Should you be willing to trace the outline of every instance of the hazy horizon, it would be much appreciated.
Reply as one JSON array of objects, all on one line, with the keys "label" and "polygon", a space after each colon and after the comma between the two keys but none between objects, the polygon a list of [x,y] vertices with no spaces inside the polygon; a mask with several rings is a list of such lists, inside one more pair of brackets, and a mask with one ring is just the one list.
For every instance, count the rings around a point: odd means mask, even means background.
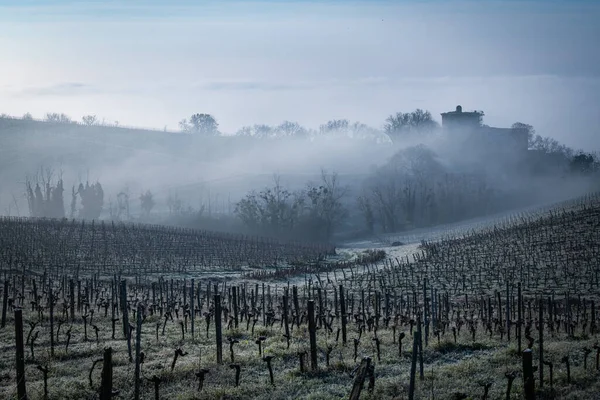
[{"label": "hazy horizon", "polygon": [[0,112],[18,116],[28,112],[41,119],[48,112],[62,112],[79,121],[82,115],[95,114],[101,120],[134,126],[176,129],[178,121],[196,112],[214,114],[224,133],[233,133],[242,126],[258,123],[277,124],[286,119],[314,128],[330,119],[345,118],[380,128],[387,116],[398,111],[407,112],[419,108],[430,110],[439,122],[439,113],[453,109],[457,105],[486,112],[484,123],[504,128],[519,120],[533,125],[539,134],[552,137],[574,148],[600,149],[597,130],[600,125],[600,51],[591,38],[600,36],[600,4],[584,1],[477,2],[353,1],[327,1],[197,2],[177,0],[165,6],[159,1],[104,2],[51,1],[42,6],[30,1],[0,1],[0,50],[7,56],[0,59]]}]

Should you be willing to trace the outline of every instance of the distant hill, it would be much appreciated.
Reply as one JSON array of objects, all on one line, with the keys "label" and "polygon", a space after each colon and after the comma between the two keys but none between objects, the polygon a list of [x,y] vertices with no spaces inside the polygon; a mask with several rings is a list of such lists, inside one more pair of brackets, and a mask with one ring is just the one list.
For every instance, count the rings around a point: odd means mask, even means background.
[{"label": "distant hill", "polygon": [[[194,209],[211,197],[211,202],[220,204],[226,199],[235,200],[250,190],[262,188],[271,183],[274,173],[282,174],[287,185],[302,186],[309,180],[318,180],[321,167],[347,174],[362,174],[377,160],[393,151],[389,146],[351,140],[329,140],[312,142],[305,139],[259,139],[241,136],[208,136],[171,131],[127,127],[54,122],[6,117],[0,117],[0,214],[6,214],[9,204],[13,215],[28,215],[24,192],[24,183],[27,176],[33,177],[40,172],[40,168],[52,168],[55,177],[62,174],[68,193],[71,186],[86,181],[100,181],[105,189],[106,204],[121,191],[128,190],[135,204],[141,193],[150,190],[155,194],[158,206],[164,209],[167,196],[175,193]],[[346,180],[359,181],[358,177]]]}]

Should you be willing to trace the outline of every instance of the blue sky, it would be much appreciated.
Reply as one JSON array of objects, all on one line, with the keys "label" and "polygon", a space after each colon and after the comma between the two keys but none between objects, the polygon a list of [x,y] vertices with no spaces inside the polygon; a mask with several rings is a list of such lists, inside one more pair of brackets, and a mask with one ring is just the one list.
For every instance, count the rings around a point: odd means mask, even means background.
[{"label": "blue sky", "polygon": [[389,114],[421,107],[438,114],[462,104],[465,109],[484,109],[488,125],[505,126],[517,121],[533,123],[540,134],[554,137],[574,147],[600,148],[600,49],[595,42],[600,36],[600,1],[430,1],[422,2],[410,1],[265,1],[261,2],[133,1],[92,2],[52,1],[0,1],[0,113],[21,115],[27,111],[40,118],[47,112],[64,112],[77,119],[88,113],[127,125],[176,128],[178,120],[198,111],[215,114],[225,132],[233,132],[243,125],[258,123],[274,124],[286,119],[315,127],[331,118],[348,118],[380,127]]}]

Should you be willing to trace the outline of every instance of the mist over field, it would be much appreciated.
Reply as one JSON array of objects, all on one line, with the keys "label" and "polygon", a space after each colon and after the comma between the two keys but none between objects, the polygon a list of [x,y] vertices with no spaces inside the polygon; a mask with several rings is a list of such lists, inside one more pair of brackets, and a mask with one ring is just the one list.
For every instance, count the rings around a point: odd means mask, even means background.
[{"label": "mist over field", "polygon": [[[57,1],[46,3],[0,1],[0,50],[11,56],[0,59],[0,212],[4,215],[96,218],[182,225],[208,229],[276,235],[298,229],[291,237],[317,240],[421,228],[574,197],[599,189],[598,171],[600,82],[600,53],[589,38],[600,36],[600,7],[592,2],[349,2],[176,2],[168,4],[150,1],[92,3]],[[468,112],[483,109],[478,131],[446,128],[439,113],[453,111],[459,103]],[[526,147],[515,150],[504,140],[478,140],[491,135],[510,136],[509,128],[495,133],[487,127],[517,128],[528,135]],[[95,209],[84,210],[86,184],[94,186],[87,195],[98,196]],[[47,209],[56,195],[65,210]],[[61,178],[61,190],[52,191]]]},{"label": "mist over field", "polygon": [[596,0],[429,0],[183,0],[71,1],[0,0],[0,399],[297,399],[597,399],[600,392],[600,71],[600,2]]}]

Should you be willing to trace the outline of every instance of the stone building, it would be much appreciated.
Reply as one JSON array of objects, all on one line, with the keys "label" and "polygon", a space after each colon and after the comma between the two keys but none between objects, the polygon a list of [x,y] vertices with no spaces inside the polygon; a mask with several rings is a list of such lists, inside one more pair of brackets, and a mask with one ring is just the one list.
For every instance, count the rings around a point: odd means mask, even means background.
[{"label": "stone building", "polygon": [[464,144],[468,147],[498,154],[508,152],[514,155],[525,155],[528,149],[528,133],[526,129],[518,128],[502,128],[490,127],[482,123],[484,114],[482,111],[474,111],[464,112],[459,104],[454,111],[442,113],[442,129],[448,134],[464,140]]}]

